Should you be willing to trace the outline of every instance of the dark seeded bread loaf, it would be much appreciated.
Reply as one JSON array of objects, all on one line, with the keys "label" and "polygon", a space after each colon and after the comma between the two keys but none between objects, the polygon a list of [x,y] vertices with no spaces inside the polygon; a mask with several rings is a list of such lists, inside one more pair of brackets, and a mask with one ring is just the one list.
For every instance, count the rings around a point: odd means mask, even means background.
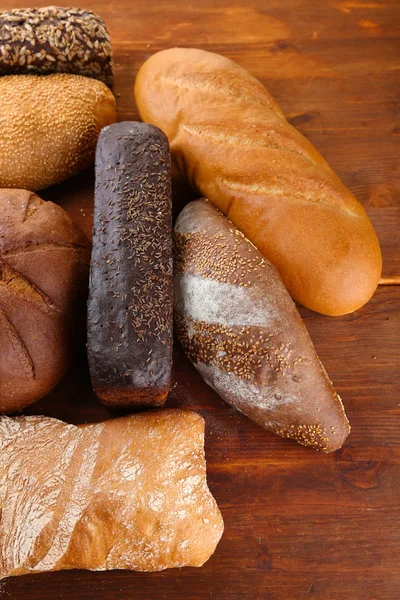
[{"label": "dark seeded bread loaf", "polygon": [[318,357],[305,327],[277,271],[243,235],[217,210],[204,200],[189,203],[181,213],[175,225],[174,307],[177,334],[187,354],[207,383],[219,393],[222,398],[260,425],[284,437],[292,438],[305,445],[327,452],[340,448],[348,435],[350,428],[341,402]]},{"label": "dark seeded bread loaf", "polygon": [[23,408],[46,395],[59,381],[69,366],[73,357],[75,335],[84,325],[84,307],[86,298],[90,253],[90,245],[86,237],[72,222],[64,210],[51,202],[46,202],[27,190],[1,189],[0,194],[0,412],[10,412]]},{"label": "dark seeded bread loaf", "polygon": [[126,122],[104,128],[100,134],[96,157],[96,177],[94,227],[88,312],[88,351],[91,376],[95,392],[104,403],[112,406],[161,405],[168,394],[171,376],[172,352],[172,209],[169,147],[166,136],[154,126],[140,123]]},{"label": "dark seeded bread loaf", "polygon": [[98,79],[109,85],[113,82],[112,46],[109,35],[103,20],[92,11],[75,8],[49,6],[40,8],[29,9],[29,8],[0,11],[0,75],[9,74],[37,74],[68,73],[81,75]]}]

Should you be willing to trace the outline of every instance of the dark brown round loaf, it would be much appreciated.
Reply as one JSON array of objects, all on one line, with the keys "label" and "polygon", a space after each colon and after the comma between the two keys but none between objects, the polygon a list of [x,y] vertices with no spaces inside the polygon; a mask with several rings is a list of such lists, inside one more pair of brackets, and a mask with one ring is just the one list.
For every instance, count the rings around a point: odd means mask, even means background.
[{"label": "dark brown round loaf", "polygon": [[2,189],[0,195],[0,412],[10,412],[21,409],[46,395],[59,381],[70,365],[73,340],[75,336],[79,306],[86,296],[90,251],[88,239],[72,222],[64,210],[51,202],[45,202],[35,194],[26,190]]}]

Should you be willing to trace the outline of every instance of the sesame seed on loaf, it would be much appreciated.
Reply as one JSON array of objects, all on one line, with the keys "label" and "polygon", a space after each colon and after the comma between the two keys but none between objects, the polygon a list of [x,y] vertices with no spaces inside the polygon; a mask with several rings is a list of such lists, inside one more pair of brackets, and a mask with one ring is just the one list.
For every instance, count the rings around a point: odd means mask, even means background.
[{"label": "sesame seed on loaf", "polygon": [[93,164],[98,135],[102,127],[116,121],[115,99],[109,88],[100,81],[76,75],[64,74],[54,74],[45,76],[25,75],[11,75],[0,78],[0,187],[38,190],[63,181]]},{"label": "sesame seed on loaf", "polygon": [[174,232],[174,316],[177,335],[191,361],[207,383],[226,401],[263,427],[321,451],[330,452],[341,447],[350,429],[340,398],[334,389],[318,357],[305,327],[277,271],[243,235],[217,210],[208,202],[200,200],[188,204],[178,217]]},{"label": "sesame seed on loaf", "polygon": [[184,178],[232,221],[278,270],[287,289],[295,300],[313,310],[332,316],[345,314],[358,309],[370,299],[378,284],[382,268],[382,259],[378,239],[366,212],[309,141],[287,122],[272,96],[251,74],[234,62],[218,54],[194,48],[171,48],[158,52],[147,59],[138,72],[135,83],[135,100],[142,120],[160,127],[168,137],[175,167]]},{"label": "sesame seed on loaf", "polygon": [[49,7],[29,9],[14,9],[0,12],[0,75],[13,74],[36,74],[69,73],[92,77],[111,86],[113,79],[112,47],[109,35],[103,20],[94,12],[77,8]]}]

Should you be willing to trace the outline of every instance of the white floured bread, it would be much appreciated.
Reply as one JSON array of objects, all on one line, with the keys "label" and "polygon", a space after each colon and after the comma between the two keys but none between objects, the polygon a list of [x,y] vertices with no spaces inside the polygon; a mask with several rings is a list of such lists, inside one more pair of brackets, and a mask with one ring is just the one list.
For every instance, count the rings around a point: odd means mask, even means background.
[{"label": "white floured bread", "polygon": [[181,410],[165,410],[124,417],[100,423],[77,427],[52,418],[34,416],[0,419],[0,579],[9,576],[77,568],[94,570],[127,569],[142,571],[157,571],[171,567],[200,566],[212,555],[223,531],[223,521],[216,503],[207,486],[204,452],[204,419],[195,413]]},{"label": "white floured bread", "polygon": [[292,438],[305,445],[327,452],[340,448],[347,436],[350,429],[342,404],[317,355],[307,331],[277,271],[243,235],[217,210],[203,199],[187,205],[178,218],[174,232],[174,306],[176,331],[185,351],[207,383],[219,393],[222,398],[260,425],[284,437]]}]

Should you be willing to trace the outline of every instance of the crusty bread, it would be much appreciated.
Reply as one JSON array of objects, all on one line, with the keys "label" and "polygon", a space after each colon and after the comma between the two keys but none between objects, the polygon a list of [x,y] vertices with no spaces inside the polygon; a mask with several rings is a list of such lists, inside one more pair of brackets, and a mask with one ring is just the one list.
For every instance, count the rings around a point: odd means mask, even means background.
[{"label": "crusty bread", "polygon": [[90,255],[90,245],[85,235],[74,225],[65,211],[51,202],[45,202],[30,191],[3,188],[0,192],[0,412],[11,412],[22,408],[43,397],[56,385],[69,367],[73,354],[73,343],[76,337],[76,328],[83,325],[82,317],[86,295]]},{"label": "crusty bread", "polygon": [[171,567],[200,566],[212,555],[223,531],[223,521],[216,503],[207,486],[204,452],[204,419],[194,412],[172,409],[145,413],[79,427],[48,417],[33,416],[14,418],[0,417],[0,578],[9,576],[77,568],[94,570],[127,569],[142,571],[157,571]]},{"label": "crusty bread", "polygon": [[77,75],[55,74],[46,76],[14,75],[0,77],[0,187],[38,190],[60,182],[76,174],[93,163],[98,134],[102,128],[116,120],[115,98],[106,85],[99,81]]},{"label": "crusty bread", "polygon": [[260,425],[284,437],[292,438],[300,443],[325,452],[331,452],[341,447],[350,430],[343,406],[318,357],[305,327],[277,271],[243,235],[218,211],[208,202],[202,200],[188,203],[178,218],[174,232],[174,310],[177,335],[190,359],[208,384],[218,392],[222,398]]},{"label": "crusty bread", "polygon": [[329,315],[340,315],[356,310],[368,301],[377,286],[381,271],[381,253],[375,232],[364,210],[315,149],[298,131],[288,124],[276,103],[262,84],[235,63],[217,54],[195,49],[176,48],[158,52],[146,61],[137,75],[135,86],[136,102],[142,119],[160,127],[168,136],[174,161],[195,187],[227,216],[278,269],[288,290],[297,301],[314,310]]},{"label": "crusty bread", "polygon": [[0,75],[15,74],[36,74],[69,73],[97,78],[110,86],[113,80],[112,48],[110,38],[103,19],[92,11],[83,9],[52,6],[48,7],[15,9],[0,11]]},{"label": "crusty bread", "polygon": [[103,403],[114,407],[129,406],[160,406],[165,402],[171,383],[173,336],[172,216],[171,163],[168,141],[164,133],[152,125],[135,122],[123,122],[106,127],[100,134],[96,154],[96,177],[94,219],[87,326],[89,367],[94,390]]}]

